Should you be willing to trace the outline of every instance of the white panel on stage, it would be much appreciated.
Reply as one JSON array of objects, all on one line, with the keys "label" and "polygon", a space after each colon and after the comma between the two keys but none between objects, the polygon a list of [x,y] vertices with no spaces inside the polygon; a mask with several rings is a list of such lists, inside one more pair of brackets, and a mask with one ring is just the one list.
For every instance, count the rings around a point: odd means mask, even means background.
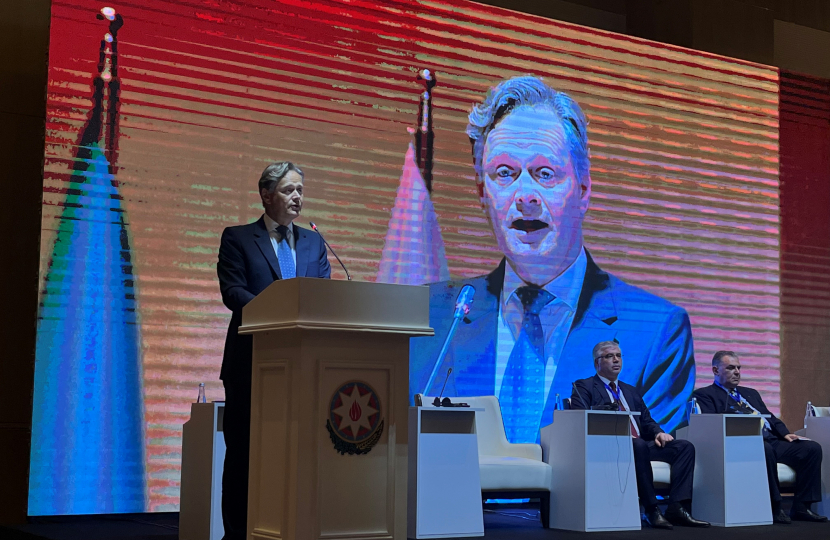
[{"label": "white panel on stage", "polygon": [[822,499],[817,505],[816,509],[818,514],[827,516],[830,511],[830,417],[807,417],[805,420],[806,425],[805,436],[815,441],[822,446],[823,456],[821,471],[821,487]]},{"label": "white panel on stage", "polygon": [[693,505],[692,513],[699,519],[707,521],[716,526],[744,526],[772,524],[772,517],[762,433],[763,422],[761,417],[756,415],[722,414],[695,414],[690,416],[689,428],[678,434],[678,438],[685,438],[695,445],[696,453]]},{"label": "white panel on stage", "polygon": [[221,508],[221,483],[226,448],[222,428],[222,422],[224,411],[224,401],[210,403],[192,403],[191,408],[191,419],[183,425],[182,467],[180,501],[179,536],[180,540],[221,540],[224,535]]},{"label": "white panel on stage", "polygon": [[602,531],[641,530],[641,524],[631,436],[629,425],[631,417],[640,413],[621,411],[557,410],[554,414],[554,422],[540,430],[544,459],[552,468],[552,483],[550,505],[550,528],[580,531]]},{"label": "white panel on stage", "polygon": [[481,489],[475,415],[482,408],[437,408],[427,407],[410,407],[409,412],[408,526],[407,537],[415,538],[471,537],[484,535]]}]

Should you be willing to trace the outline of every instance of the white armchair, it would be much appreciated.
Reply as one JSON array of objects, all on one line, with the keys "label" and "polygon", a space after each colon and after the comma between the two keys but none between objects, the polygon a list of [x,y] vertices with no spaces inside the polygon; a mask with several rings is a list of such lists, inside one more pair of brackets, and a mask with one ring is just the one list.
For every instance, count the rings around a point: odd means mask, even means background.
[{"label": "white armchair", "polygon": [[653,482],[654,486],[657,491],[666,492],[668,491],[671,485],[670,478],[671,472],[671,468],[668,463],[656,461],[652,461],[651,463],[653,474]]},{"label": "white armchair", "polygon": [[782,463],[777,463],[777,471],[779,482],[779,486],[782,490],[786,488],[791,489],[795,488],[796,477],[796,473],[794,469]]},{"label": "white armchair", "polygon": [[814,416],[819,417],[830,417],[830,407],[826,407],[812,406],[812,408],[814,412]]},{"label": "white armchair", "polygon": [[[551,475],[551,466],[542,461],[542,450],[540,445],[534,443],[518,444],[508,442],[506,436],[498,399],[494,396],[459,397],[452,400],[468,403],[471,407],[485,409],[476,413],[476,429],[478,441],[481,485],[483,498],[503,498],[508,499],[531,498],[540,498],[542,525],[547,528],[549,523]],[[425,405],[430,404],[434,398],[421,396]]]}]

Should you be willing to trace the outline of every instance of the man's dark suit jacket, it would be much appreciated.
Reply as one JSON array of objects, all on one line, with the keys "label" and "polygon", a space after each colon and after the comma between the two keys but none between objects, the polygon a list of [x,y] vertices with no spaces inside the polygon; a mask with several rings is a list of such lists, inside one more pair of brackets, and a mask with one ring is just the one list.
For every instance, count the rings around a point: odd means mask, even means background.
[{"label": "man's dark suit jacket", "polygon": [[[601,341],[618,340],[625,358],[623,376],[632,381],[659,423],[671,432],[685,420],[685,408],[694,388],[695,372],[694,350],[689,318],[685,310],[655,295],[631,285],[600,269],[587,252],[587,268],[575,316],[564,346],[539,427],[551,423],[556,394],[570,395],[572,381],[593,375],[596,371],[591,356],[593,346]],[[492,274],[465,280],[431,284],[430,322],[435,331],[434,338],[412,338],[410,354],[410,394],[422,392],[450,327],[456,298],[461,288],[468,283],[477,288],[470,312],[459,326],[440,370],[434,388],[426,391],[438,392],[449,367],[454,368],[443,395],[452,396],[496,395],[496,349],[499,319],[499,307],[506,263],[504,259]]]},{"label": "man's dark suit jacket", "polygon": [[[592,377],[574,381],[575,388],[571,396],[571,409],[587,409],[599,406],[609,405],[613,403],[603,382],[597,374]],[[659,424],[653,420],[649,410],[640,394],[635,387],[618,380],[618,388],[622,392],[631,411],[642,413],[635,417],[639,430],[640,438],[646,441],[653,441],[658,434],[664,432]]]},{"label": "man's dark suit jacket", "polygon": [[[717,414],[738,413],[733,407],[735,401],[728,395],[724,389],[712,383],[712,385],[695,390],[693,394],[699,405],[702,413]],[[772,415],[768,419],[772,434],[783,440],[790,432],[784,423],[769,411],[757,391],[749,387],[737,386],[737,392],[760,413]]]},{"label": "man's dark suit jacket", "polygon": [[[242,318],[242,308],[251,300],[277,279],[281,279],[279,264],[262,216],[255,223],[225,228],[221,240],[217,270],[223,302],[232,313],[226,339],[220,378],[227,383],[250,384],[252,364],[252,337],[248,335],[239,335],[238,331]],[[319,234],[292,224],[295,241],[297,277],[329,278],[331,271],[324,242]]]}]

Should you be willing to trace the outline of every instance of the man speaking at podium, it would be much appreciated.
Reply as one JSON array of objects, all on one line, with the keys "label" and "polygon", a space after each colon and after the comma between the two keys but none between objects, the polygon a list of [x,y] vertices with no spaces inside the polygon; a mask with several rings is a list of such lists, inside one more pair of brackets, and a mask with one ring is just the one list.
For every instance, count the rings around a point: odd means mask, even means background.
[{"label": "man speaking at podium", "polygon": [[[633,446],[635,472],[640,502],[644,508],[646,520],[651,527],[671,529],[673,525],[696,527],[708,527],[710,523],[693,518],[690,514],[691,508],[695,459],[695,448],[689,441],[676,440],[662,429],[652,418],[650,412],[638,390],[634,387],[618,380],[623,364],[621,349],[616,342],[606,341],[595,345],[593,349],[595,376],[575,381],[571,401],[571,409],[599,408],[603,409],[640,412],[639,416],[631,416],[630,428]],[[667,462],[671,467],[670,504],[664,517],[659,508],[654,488],[651,461]]]},{"label": "man speaking at podium", "polygon": [[331,273],[324,242],[319,234],[292,224],[302,211],[304,174],[300,168],[290,162],[278,162],[266,167],[259,180],[258,188],[264,210],[263,216],[254,223],[226,228],[222,235],[218,259],[217,270],[223,302],[232,314],[225,345],[221,374],[225,390],[224,434],[226,449],[222,493],[222,511],[226,540],[244,539],[246,535],[252,364],[252,336],[238,334],[244,306],[276,280],[303,277],[329,278]]}]

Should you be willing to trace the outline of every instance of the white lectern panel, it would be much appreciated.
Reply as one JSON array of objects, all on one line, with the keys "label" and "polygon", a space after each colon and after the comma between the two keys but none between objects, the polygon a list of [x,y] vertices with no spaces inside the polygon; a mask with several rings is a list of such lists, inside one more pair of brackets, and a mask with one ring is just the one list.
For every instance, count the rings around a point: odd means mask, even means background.
[{"label": "white lectern panel", "polygon": [[584,531],[640,530],[641,526],[632,444],[629,425],[631,416],[640,413],[612,411],[560,410],[554,412],[554,423],[541,429],[541,437],[544,459],[552,468],[550,528]]},{"label": "white lectern panel", "polygon": [[224,534],[221,510],[221,484],[226,450],[222,428],[224,401],[210,403],[192,403],[191,408],[191,419],[183,425],[182,468],[180,501],[180,517],[179,532],[181,540],[221,540]]},{"label": "white lectern panel", "polygon": [[772,524],[772,517],[765,463],[762,432],[762,418],[754,415],[743,415],[691,414],[689,428],[681,436],[695,445],[696,453],[693,505],[693,515],[716,526],[743,526]]},{"label": "white lectern panel", "polygon": [[821,445],[823,453],[823,457],[821,471],[821,487],[822,499],[817,505],[817,512],[821,515],[827,515],[830,511],[830,417],[806,417],[806,425],[805,436],[815,441]]},{"label": "white lectern panel", "polygon": [[415,538],[471,537],[484,535],[481,489],[477,438],[475,428],[475,413],[481,408],[452,408],[410,407],[409,412],[409,482],[408,491],[409,501],[407,537]]}]

